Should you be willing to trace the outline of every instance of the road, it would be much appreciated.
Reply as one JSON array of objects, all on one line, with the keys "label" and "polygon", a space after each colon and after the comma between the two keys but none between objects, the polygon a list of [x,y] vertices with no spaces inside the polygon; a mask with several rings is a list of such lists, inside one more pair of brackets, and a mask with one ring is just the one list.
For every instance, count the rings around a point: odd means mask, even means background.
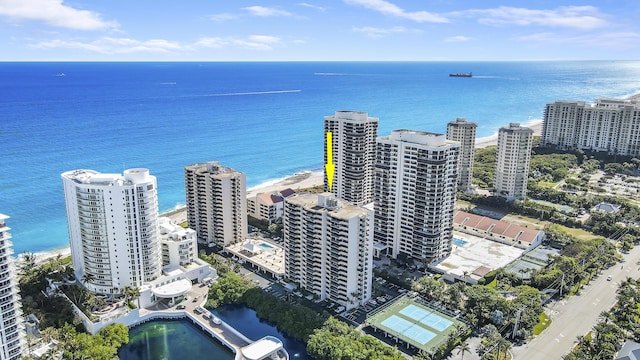
[{"label": "road", "polygon": [[[590,331],[597,321],[599,314],[603,311],[608,311],[616,303],[616,291],[620,283],[628,277],[635,278],[640,277],[640,268],[636,263],[640,258],[640,246],[637,246],[627,254],[623,255],[624,262],[603,271],[600,276],[583,289],[580,294],[549,305],[547,313],[551,315],[553,323],[539,335],[525,345],[513,348],[514,359],[534,360],[559,359],[571,350],[578,336],[583,335]],[[608,275],[612,275],[612,281],[606,281]]]}]

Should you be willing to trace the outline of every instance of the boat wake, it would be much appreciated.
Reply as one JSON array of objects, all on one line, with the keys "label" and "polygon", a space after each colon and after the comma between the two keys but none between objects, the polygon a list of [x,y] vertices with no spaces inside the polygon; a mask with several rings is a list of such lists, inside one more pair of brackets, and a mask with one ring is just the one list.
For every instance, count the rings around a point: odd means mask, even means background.
[{"label": "boat wake", "polygon": [[278,90],[266,91],[246,92],[224,93],[203,95],[212,97],[217,96],[233,96],[254,95],[262,95],[273,94],[294,93],[298,93],[302,91],[303,90],[297,89],[293,89],[295,90]]}]

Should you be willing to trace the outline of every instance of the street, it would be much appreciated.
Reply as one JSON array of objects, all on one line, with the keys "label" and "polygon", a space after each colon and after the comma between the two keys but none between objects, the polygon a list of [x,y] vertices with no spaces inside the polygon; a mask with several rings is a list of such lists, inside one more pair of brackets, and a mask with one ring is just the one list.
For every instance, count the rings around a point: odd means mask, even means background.
[{"label": "street", "polygon": [[[640,268],[636,263],[640,257],[640,246],[636,246],[627,254],[623,254],[623,262],[606,269],[577,295],[564,300],[553,303],[547,306],[548,312],[552,319],[552,324],[540,334],[523,346],[513,347],[514,359],[538,360],[559,359],[571,350],[578,336],[584,335],[591,330],[596,323],[599,315],[602,311],[608,311],[616,303],[616,291],[620,282],[629,277],[634,278],[640,277]],[[605,280],[609,274],[613,277],[611,281]]]}]

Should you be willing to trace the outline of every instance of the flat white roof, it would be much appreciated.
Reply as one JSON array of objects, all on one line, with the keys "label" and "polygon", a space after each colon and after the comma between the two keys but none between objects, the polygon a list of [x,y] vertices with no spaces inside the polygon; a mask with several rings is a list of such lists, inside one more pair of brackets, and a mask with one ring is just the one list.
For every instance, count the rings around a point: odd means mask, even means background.
[{"label": "flat white roof", "polygon": [[465,272],[472,273],[478,268],[482,266],[494,270],[505,266],[521,256],[525,250],[479,237],[464,233],[453,231],[453,237],[466,242],[464,245],[453,243],[451,255],[434,267],[445,273],[453,274],[462,277]]},{"label": "flat white roof", "polygon": [[151,290],[153,293],[155,295],[162,298],[171,298],[176,297],[182,295],[186,293],[191,289],[192,285],[191,281],[187,279],[179,279],[181,280],[174,281],[156,288],[152,288]]},{"label": "flat white roof", "polygon": [[260,360],[274,353],[283,348],[283,345],[281,341],[275,337],[271,336],[266,336],[257,341],[243,348],[242,349],[242,355],[248,360]]}]

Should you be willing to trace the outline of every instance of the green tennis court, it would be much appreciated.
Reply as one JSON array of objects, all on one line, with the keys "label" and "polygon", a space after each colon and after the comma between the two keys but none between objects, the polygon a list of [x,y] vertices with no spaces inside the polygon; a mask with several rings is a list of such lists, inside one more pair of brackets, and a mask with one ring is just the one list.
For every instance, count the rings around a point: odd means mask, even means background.
[{"label": "green tennis court", "polygon": [[445,341],[448,335],[453,329],[456,324],[460,324],[466,327],[464,323],[429,306],[421,300],[409,298],[405,296],[386,306],[369,316],[367,320],[368,324],[378,331],[382,331],[387,336],[396,340],[400,340],[421,350],[430,351]]}]

